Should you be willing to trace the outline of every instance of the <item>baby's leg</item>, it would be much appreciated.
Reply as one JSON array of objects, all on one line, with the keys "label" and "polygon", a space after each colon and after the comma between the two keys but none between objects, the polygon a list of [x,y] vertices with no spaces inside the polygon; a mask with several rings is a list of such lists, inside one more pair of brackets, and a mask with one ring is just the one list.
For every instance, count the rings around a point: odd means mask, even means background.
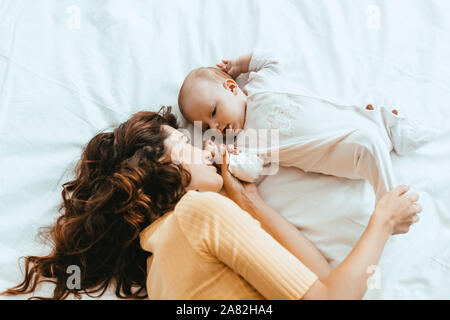
[{"label": "baby's leg", "polygon": [[326,174],[355,179],[356,178],[365,178],[372,184],[378,200],[385,194],[397,185],[391,162],[390,153],[392,146],[386,144],[386,140],[382,138],[378,130],[370,127],[356,129],[347,135],[341,140],[327,150],[325,155],[310,167],[308,171],[320,172]]},{"label": "baby's leg", "polygon": [[437,132],[433,129],[428,127],[419,121],[411,119],[402,112],[394,108],[380,107],[374,107],[368,104],[363,112],[365,116],[368,116],[378,122],[379,125],[383,126],[392,143],[394,150],[401,156],[417,149],[436,138]]}]

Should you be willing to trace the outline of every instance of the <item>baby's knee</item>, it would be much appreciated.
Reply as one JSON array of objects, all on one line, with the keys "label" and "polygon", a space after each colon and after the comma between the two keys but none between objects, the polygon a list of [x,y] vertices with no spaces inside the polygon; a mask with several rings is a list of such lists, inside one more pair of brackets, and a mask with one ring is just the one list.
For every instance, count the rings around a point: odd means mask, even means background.
[{"label": "baby's knee", "polygon": [[350,141],[355,144],[360,148],[365,151],[372,153],[379,153],[380,150],[388,148],[387,147],[380,136],[380,135],[377,131],[370,128],[360,128],[352,133],[349,137]]}]

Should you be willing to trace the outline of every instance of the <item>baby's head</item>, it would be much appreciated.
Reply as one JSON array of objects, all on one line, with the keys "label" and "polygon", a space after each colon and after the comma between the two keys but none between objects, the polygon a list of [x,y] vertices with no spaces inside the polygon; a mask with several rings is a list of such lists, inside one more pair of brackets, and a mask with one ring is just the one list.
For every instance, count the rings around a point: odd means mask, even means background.
[{"label": "baby's head", "polygon": [[180,90],[178,98],[178,105],[183,116],[190,122],[198,121],[202,121],[202,130],[213,129],[217,129],[224,133],[226,129],[232,129],[236,131],[243,128],[245,120],[245,116],[247,101],[247,97],[238,86],[236,82],[226,73],[218,69],[211,67],[203,67],[194,70],[187,75]]}]

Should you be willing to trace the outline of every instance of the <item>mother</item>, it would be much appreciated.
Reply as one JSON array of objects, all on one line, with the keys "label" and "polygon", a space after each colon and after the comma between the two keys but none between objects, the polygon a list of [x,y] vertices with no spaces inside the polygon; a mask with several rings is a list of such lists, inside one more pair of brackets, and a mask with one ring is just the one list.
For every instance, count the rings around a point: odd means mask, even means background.
[{"label": "mother", "polygon": [[[194,299],[360,299],[365,294],[369,266],[377,264],[389,235],[407,232],[421,210],[416,193],[406,194],[408,187],[398,186],[378,202],[365,231],[351,252],[337,268],[332,270],[320,252],[292,225],[261,199],[254,184],[243,184],[231,176],[226,169],[227,150],[222,150],[221,176],[212,164],[210,153],[192,146],[187,139],[177,128],[176,120],[169,107],[156,112],[139,112],[112,132],[99,133],[87,144],[77,168],[75,180],[63,184],[61,214],[55,224],[47,232],[54,245],[53,251],[47,256],[25,256],[25,277],[22,283],[1,294],[14,295],[34,292],[39,283],[50,280],[56,284],[52,299],[63,299],[73,292],[77,298],[82,293],[102,295],[111,283],[116,287],[116,295],[121,298]],[[80,287],[68,285],[68,267],[75,265],[81,269]],[[218,194],[224,186],[229,198]],[[191,163],[196,156],[204,160],[199,163]]]}]

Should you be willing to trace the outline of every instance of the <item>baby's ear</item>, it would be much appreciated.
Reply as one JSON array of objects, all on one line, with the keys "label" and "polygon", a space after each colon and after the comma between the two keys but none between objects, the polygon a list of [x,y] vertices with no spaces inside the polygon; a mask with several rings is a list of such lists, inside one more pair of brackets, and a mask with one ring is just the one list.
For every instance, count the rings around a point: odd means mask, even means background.
[{"label": "baby's ear", "polygon": [[223,85],[225,89],[230,91],[234,93],[237,92],[238,87],[239,88],[237,84],[234,80],[230,79],[228,79],[223,82]]}]

